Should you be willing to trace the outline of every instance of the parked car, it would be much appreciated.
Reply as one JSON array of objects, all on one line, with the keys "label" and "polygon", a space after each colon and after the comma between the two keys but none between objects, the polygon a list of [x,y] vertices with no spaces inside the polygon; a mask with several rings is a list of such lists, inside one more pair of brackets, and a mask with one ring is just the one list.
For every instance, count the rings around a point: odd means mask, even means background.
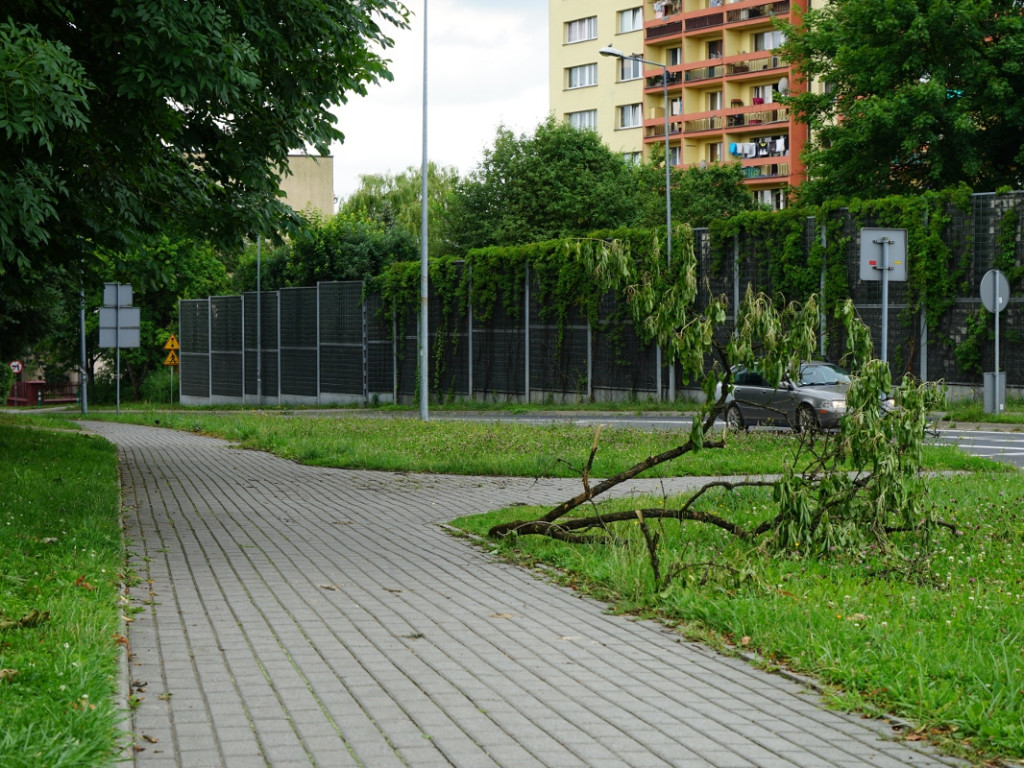
[{"label": "parked car", "polygon": [[757,370],[738,367],[733,371],[733,388],[726,400],[725,421],[729,429],[743,429],[753,425],[788,426],[795,431],[836,428],[847,409],[846,394],[851,381],[849,372],[840,366],[823,361],[811,361],[801,365],[797,382],[786,378],[776,387],[769,384]]}]

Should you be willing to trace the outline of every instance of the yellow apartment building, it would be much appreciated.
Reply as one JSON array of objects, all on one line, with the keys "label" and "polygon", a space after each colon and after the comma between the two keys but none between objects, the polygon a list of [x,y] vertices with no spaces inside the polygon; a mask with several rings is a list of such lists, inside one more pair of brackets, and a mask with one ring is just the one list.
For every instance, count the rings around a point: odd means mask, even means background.
[{"label": "yellow apartment building", "polygon": [[[691,167],[723,162],[741,162],[745,181],[755,199],[776,209],[786,207],[789,188],[799,185],[806,174],[799,157],[807,140],[807,127],[794,121],[788,109],[777,102],[781,93],[801,85],[790,70],[773,51],[785,40],[772,19],[794,20],[794,14],[808,8],[812,0],[644,0],[640,7],[623,7],[630,0],[550,0],[551,72],[551,106],[555,116],[597,131],[612,150],[625,153],[640,151],[649,156],[651,146],[665,144],[665,106],[664,72],[668,72],[669,156],[674,166]],[[639,54],[651,64],[600,56],[598,50],[609,45],[626,54]],[[632,22],[642,15],[642,28],[623,31],[624,14]],[[623,120],[634,120],[638,103],[641,126]],[[594,82],[583,84],[582,73],[594,75]]]},{"label": "yellow apartment building", "polygon": [[644,147],[644,74],[642,65],[601,56],[598,50],[610,44],[629,54],[644,54],[644,6],[637,0],[632,4],[627,0],[549,0],[550,77],[549,86],[550,111],[555,117],[577,127],[596,130],[609,148],[631,160],[639,160]]}]

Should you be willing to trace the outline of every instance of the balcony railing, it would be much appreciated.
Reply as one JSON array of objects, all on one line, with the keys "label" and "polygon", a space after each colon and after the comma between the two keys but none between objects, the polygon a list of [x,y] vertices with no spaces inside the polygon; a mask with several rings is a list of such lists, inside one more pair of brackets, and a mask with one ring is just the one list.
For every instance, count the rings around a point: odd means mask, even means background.
[{"label": "balcony railing", "polygon": [[[665,135],[665,127],[663,121],[645,127],[645,138],[663,138]],[[669,127],[669,135],[674,136],[682,133],[682,125],[678,122],[670,122]]]},{"label": "balcony railing", "polygon": [[776,55],[772,55],[761,58],[732,63],[725,65],[727,75],[745,74],[753,72],[759,72],[779,68],[783,68],[787,66],[780,56]]},{"label": "balcony railing", "polygon": [[665,24],[650,27],[646,29],[645,39],[648,41],[681,34],[683,26],[682,20],[670,22]]},{"label": "balcony railing", "polygon": [[790,167],[788,163],[779,163],[777,164],[771,164],[751,166],[747,166],[743,168],[743,177],[746,179],[771,178],[783,176],[788,176],[790,173]]},{"label": "balcony railing", "polygon": [[686,133],[700,132],[714,130],[720,130],[723,125],[723,119],[719,116],[718,116],[685,121],[683,125],[683,131]]},{"label": "balcony railing", "polygon": [[686,31],[694,31],[722,25],[726,15],[720,11],[701,16],[689,18],[685,20],[685,25]]},{"label": "balcony railing", "polygon": [[714,65],[716,66],[702,67],[685,71],[685,82],[693,82],[721,77],[723,73],[723,65]]},{"label": "balcony railing", "polygon": [[730,114],[726,116],[726,126],[730,128],[767,125],[789,121],[790,110],[785,107],[779,107],[774,109]]},{"label": "balcony railing", "polygon": [[[662,87],[662,80],[663,76],[661,74],[646,78],[646,88]],[[683,73],[679,71],[668,73],[668,85],[671,86],[679,84],[683,81]]]},{"label": "balcony railing", "polygon": [[775,15],[784,15],[789,13],[790,9],[790,4],[789,0],[782,0],[779,2],[769,3],[754,7],[728,11],[726,13],[726,22],[730,23],[738,21],[742,21]]}]

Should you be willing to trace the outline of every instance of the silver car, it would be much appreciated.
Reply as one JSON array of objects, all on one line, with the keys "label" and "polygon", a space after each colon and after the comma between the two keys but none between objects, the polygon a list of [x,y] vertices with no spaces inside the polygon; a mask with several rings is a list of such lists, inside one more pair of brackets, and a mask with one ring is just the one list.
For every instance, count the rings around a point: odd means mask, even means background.
[{"label": "silver car", "polygon": [[784,379],[776,388],[769,384],[760,373],[753,369],[738,368],[733,371],[733,389],[726,398],[725,420],[729,429],[742,429],[754,425],[788,426],[795,431],[836,428],[847,409],[846,394],[850,384],[850,373],[841,367],[830,363],[817,361],[801,364],[798,381]]}]

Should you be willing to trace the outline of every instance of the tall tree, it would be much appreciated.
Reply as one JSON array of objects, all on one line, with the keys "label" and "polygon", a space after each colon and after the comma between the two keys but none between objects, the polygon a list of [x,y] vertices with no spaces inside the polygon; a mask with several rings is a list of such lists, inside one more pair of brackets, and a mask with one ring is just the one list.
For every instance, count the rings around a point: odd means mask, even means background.
[{"label": "tall tree", "polygon": [[[353,215],[361,219],[378,222],[388,227],[402,230],[415,240],[419,242],[422,216],[422,174],[419,168],[411,167],[399,174],[373,174],[360,176],[361,186],[341,204],[339,212]],[[452,167],[438,166],[431,162],[428,166],[428,226],[429,252],[431,256],[449,255],[451,248],[448,235],[449,218],[448,214],[452,193],[459,180],[458,171]]]},{"label": "tall tree", "polygon": [[[10,307],[15,301],[32,305],[64,266],[74,266],[70,280],[98,248],[127,253],[148,235],[176,227],[200,240],[236,244],[244,233],[279,231],[295,218],[277,197],[279,177],[286,170],[288,151],[305,145],[326,153],[331,142],[344,138],[328,108],[355,94],[365,94],[368,83],[391,78],[383,54],[392,44],[380,24],[407,25],[407,11],[398,0],[264,0],[260,2],[127,0],[9,0],[0,23],[0,278],[0,304]],[[5,309],[0,335],[29,330]]]},{"label": "tall tree", "polygon": [[837,0],[807,13],[799,24],[785,25],[789,36],[782,53],[808,78],[822,79],[829,86],[795,93],[789,99],[800,117],[812,128],[812,142],[806,155],[809,179],[800,192],[812,202],[839,195],[866,197],[951,187],[963,182],[975,189],[990,190],[1003,185],[1020,186],[1024,170],[1024,19],[1019,0]]},{"label": "tall tree", "polygon": [[[697,227],[707,227],[712,220],[724,218],[756,207],[753,196],[744,188],[741,163],[713,163],[704,168],[696,167],[671,170],[672,199],[671,204],[673,221]],[[663,161],[664,151],[660,145],[656,145],[651,161],[635,166],[637,205],[636,226],[656,227],[665,225],[666,205],[664,194],[665,176]]]},{"label": "tall tree", "polygon": [[629,168],[621,157],[607,148],[596,132],[576,129],[551,117],[537,127],[533,135],[517,136],[507,128],[499,127],[493,148],[486,149],[480,166],[459,185],[452,205],[453,235],[462,248],[529,243],[565,236],[582,235],[598,229],[616,227],[633,221],[636,209],[635,186]]}]

